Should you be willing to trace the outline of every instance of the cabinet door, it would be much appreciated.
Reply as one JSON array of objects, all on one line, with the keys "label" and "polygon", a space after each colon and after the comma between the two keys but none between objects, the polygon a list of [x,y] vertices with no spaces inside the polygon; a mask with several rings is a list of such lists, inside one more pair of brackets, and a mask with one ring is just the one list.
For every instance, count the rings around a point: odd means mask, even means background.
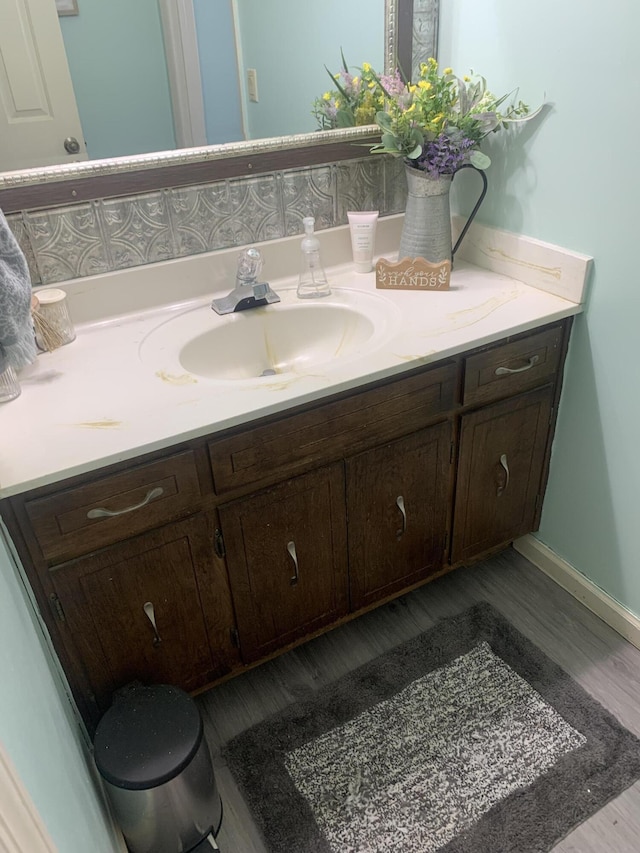
[{"label": "cabinet door", "polygon": [[246,499],[236,501],[220,508],[219,512],[224,538],[229,576],[238,624],[242,657],[247,662],[257,659],[336,620],[347,611],[347,566],[344,500],[344,479],[342,465],[336,464],[294,479]]},{"label": "cabinet door", "polygon": [[[136,679],[146,683],[169,683],[191,691],[229,669],[226,649],[216,648],[211,654],[206,621],[201,604],[199,583],[209,585],[211,572],[211,547],[205,517],[198,515],[88,556],[62,565],[50,573],[64,615],[63,632],[71,633],[71,642],[81,661],[98,706],[103,708],[108,705],[114,689]],[[231,611],[228,587],[220,590],[219,619],[224,620]],[[211,598],[210,590],[203,590],[204,595]]]},{"label": "cabinet door", "polygon": [[546,387],[478,410],[462,418],[458,479],[454,514],[452,563],[478,555],[527,533],[533,529],[537,503],[541,499],[542,475],[551,417],[553,389]]},{"label": "cabinet door", "polygon": [[347,461],[347,496],[351,607],[357,609],[419,581],[442,567],[447,529],[451,463],[451,426],[447,421],[408,437],[363,453]]}]

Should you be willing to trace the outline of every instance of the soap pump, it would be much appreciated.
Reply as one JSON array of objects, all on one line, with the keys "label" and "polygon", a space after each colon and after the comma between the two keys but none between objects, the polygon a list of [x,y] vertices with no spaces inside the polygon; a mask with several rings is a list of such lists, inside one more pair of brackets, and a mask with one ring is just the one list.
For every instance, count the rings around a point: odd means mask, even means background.
[{"label": "soap pump", "polygon": [[306,299],[318,298],[331,295],[331,291],[321,262],[319,253],[320,243],[314,232],[315,217],[304,217],[303,222],[305,236],[301,243],[302,257],[302,265],[297,292],[298,297]]}]

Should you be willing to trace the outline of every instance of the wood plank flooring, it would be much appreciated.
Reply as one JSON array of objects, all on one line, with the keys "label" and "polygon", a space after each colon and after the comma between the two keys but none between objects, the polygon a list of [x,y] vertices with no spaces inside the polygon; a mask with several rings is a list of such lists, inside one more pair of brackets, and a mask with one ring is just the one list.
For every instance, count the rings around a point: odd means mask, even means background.
[{"label": "wood plank flooring", "polygon": [[[308,698],[323,686],[403,641],[425,631],[442,618],[461,612],[476,601],[487,600],[503,613],[508,620],[556,662],[626,726],[640,736],[640,652],[516,552],[510,549],[470,569],[461,569],[220,686],[199,697],[224,808],[223,824],[217,840],[222,853],[268,853],[220,755],[220,745],[236,734],[300,698]],[[640,849],[640,781],[555,845],[554,853],[637,853]]]}]

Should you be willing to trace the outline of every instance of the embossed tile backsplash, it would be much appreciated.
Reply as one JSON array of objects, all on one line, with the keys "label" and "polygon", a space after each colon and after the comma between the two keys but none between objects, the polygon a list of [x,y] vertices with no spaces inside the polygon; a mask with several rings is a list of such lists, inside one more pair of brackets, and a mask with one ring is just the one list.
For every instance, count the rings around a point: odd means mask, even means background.
[{"label": "embossed tile backsplash", "polygon": [[302,217],[314,215],[317,231],[346,223],[348,210],[379,210],[382,216],[403,212],[406,199],[406,184],[402,162],[382,156],[370,156],[362,159],[181,188],[169,188],[156,192],[115,199],[97,199],[89,203],[9,215],[7,219],[26,256],[34,284],[46,284],[208,251],[259,242],[302,233]]},{"label": "embossed tile backsplash", "polygon": [[170,223],[167,199],[164,191],[146,194],[142,194],[130,199],[110,199],[99,202],[106,246],[110,257],[110,266],[115,270],[167,259],[175,256],[174,241]]},{"label": "embossed tile backsplash", "polygon": [[101,273],[115,268],[111,262],[100,214],[100,202],[96,201],[47,211],[28,212],[23,216],[42,282],[46,283]]},{"label": "embossed tile backsplash", "polygon": [[176,243],[174,256],[177,257],[254,242],[272,239],[282,236],[282,223],[278,198],[276,175],[266,175],[260,177],[219,182],[212,184],[167,190],[172,226]]}]

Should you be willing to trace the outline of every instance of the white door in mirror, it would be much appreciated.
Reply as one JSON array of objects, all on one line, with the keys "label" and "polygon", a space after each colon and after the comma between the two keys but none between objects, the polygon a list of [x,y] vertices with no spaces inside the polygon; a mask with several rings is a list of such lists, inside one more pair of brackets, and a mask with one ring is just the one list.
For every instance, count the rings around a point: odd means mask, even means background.
[{"label": "white door in mirror", "polygon": [[[3,4],[0,31],[0,90],[8,97],[0,98],[0,161],[3,170],[13,170],[71,162],[88,159],[55,4],[48,0],[15,0]],[[74,139],[78,141],[77,152],[74,145],[64,147],[67,139]]]}]

